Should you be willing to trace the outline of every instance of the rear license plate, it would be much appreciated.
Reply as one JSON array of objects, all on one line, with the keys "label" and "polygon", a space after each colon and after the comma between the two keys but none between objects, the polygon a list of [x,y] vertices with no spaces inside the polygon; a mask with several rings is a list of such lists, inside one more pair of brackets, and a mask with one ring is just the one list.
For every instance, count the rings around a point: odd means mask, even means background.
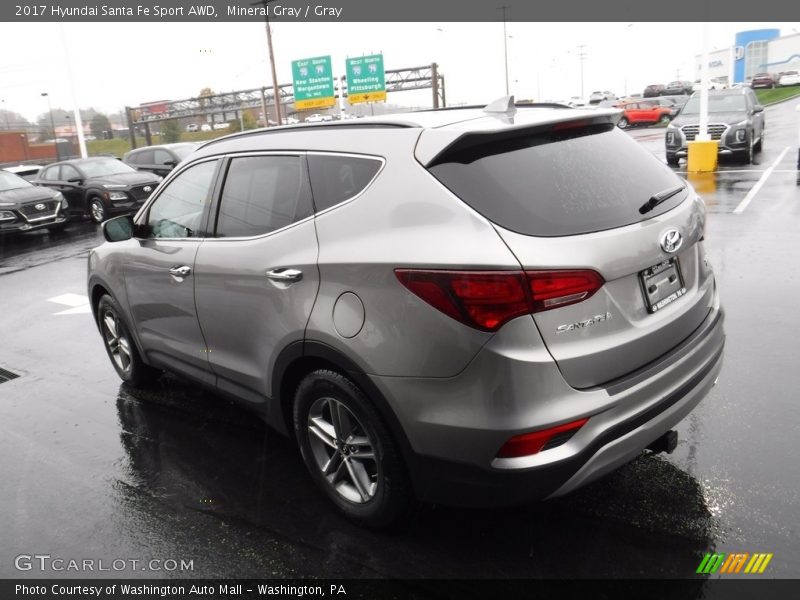
[{"label": "rear license plate", "polygon": [[686,289],[679,262],[676,256],[638,273],[646,307],[649,313],[657,312],[676,300],[686,293]]}]

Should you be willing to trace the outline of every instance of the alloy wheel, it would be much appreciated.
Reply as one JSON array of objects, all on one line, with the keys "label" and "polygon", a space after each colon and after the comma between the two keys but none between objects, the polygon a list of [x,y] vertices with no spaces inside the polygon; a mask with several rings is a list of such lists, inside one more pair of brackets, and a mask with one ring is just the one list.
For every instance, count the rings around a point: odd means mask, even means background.
[{"label": "alloy wheel", "polygon": [[357,504],[366,503],[374,497],[378,488],[378,465],[375,455],[374,444],[366,430],[356,416],[341,402],[329,397],[324,397],[316,400],[312,405],[308,414],[309,443],[316,463],[323,476],[331,486],[342,498]]},{"label": "alloy wheel", "polygon": [[130,342],[124,332],[119,318],[113,310],[106,310],[102,317],[102,326],[104,339],[111,357],[118,369],[123,372],[129,372],[131,365],[131,351]]}]

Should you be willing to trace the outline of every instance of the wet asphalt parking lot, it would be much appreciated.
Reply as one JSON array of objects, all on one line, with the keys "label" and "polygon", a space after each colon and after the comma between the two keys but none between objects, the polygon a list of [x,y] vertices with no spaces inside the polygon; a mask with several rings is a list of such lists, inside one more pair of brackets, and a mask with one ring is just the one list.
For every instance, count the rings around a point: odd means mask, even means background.
[{"label": "wet asphalt parking lot", "polygon": [[[793,101],[767,108],[767,139],[754,165],[721,164],[718,172],[700,177],[686,175],[708,204],[707,246],[726,309],[727,347],[719,383],[679,428],[679,445],[672,455],[645,455],[607,477],[567,497],[508,510],[468,510],[422,505],[404,529],[383,533],[361,530],[338,516],[312,484],[293,445],[226,400],[168,375],[153,389],[142,391],[122,386],[108,360],[89,311],[85,288],[87,251],[102,240],[98,229],[88,222],[71,224],[64,234],[37,233],[0,240],[0,366],[20,376],[0,385],[0,577],[65,577],[65,572],[15,569],[15,557],[21,554],[45,554],[66,559],[192,560],[193,570],[144,571],[129,564],[109,575],[128,577],[280,577],[455,578],[692,577],[705,552],[769,552],[775,554],[765,576],[792,577],[800,571],[800,471],[797,467],[800,402],[798,387],[800,189],[797,167],[798,114]],[[663,129],[636,129],[629,133],[663,160]]]}]

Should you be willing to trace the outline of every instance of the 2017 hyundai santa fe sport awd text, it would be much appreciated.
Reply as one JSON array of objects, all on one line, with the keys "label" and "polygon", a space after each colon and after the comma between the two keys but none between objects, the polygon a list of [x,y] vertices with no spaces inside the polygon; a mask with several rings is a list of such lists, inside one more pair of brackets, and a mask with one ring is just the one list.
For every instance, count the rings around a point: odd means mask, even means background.
[{"label": "2017 hyundai santa fe sport awd text", "polygon": [[724,342],[722,310],[704,246],[705,209],[692,188],[615,126],[619,112],[497,103],[486,107],[422,112],[348,122],[293,126],[231,135],[203,145],[166,178],[135,217],[114,218],[103,225],[107,242],[90,254],[88,287],[94,314],[111,361],[123,380],[137,385],[167,369],[228,394],[258,412],[271,426],[295,438],[313,479],[345,514],[364,524],[378,526],[397,520],[416,499],[458,505],[502,505],[565,494],[625,463],[665,435],[700,402],[719,376]]}]

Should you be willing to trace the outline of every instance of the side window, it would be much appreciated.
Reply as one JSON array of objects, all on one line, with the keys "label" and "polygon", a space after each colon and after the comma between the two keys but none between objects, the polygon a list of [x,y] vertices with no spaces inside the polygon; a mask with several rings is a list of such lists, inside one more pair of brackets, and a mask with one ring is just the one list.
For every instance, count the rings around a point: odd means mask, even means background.
[{"label": "side window", "polygon": [[133,152],[129,154],[124,159],[128,164],[135,165],[139,164],[139,159],[140,153],[138,152]]},{"label": "side window", "polygon": [[211,199],[214,173],[219,161],[213,160],[196,164],[183,171],[166,186],[150,208],[147,221],[152,238],[184,238],[197,237],[201,228],[204,212]]},{"label": "side window", "polygon": [[136,158],[135,163],[139,165],[144,165],[153,164],[153,150],[144,150],[138,153]]},{"label": "side window", "polygon": [[44,170],[41,176],[41,179],[49,181],[58,181],[59,179],[60,166],[55,166]]},{"label": "side window", "polygon": [[318,213],[359,194],[367,187],[381,167],[381,161],[374,158],[328,155],[309,155],[308,159],[311,183],[314,197],[314,203]]},{"label": "side window", "polygon": [[304,157],[292,156],[253,156],[232,159],[227,172],[220,202],[216,231],[217,237],[249,237],[261,235],[284,227],[309,216],[313,213]]},{"label": "side window", "polygon": [[79,172],[73,167],[69,165],[61,165],[61,172],[60,176],[62,180],[67,181],[71,179],[76,179],[80,178]]},{"label": "side window", "polygon": [[154,160],[153,164],[160,165],[165,165],[169,162],[176,162],[172,155],[167,152],[163,150],[159,149],[154,151]]}]

